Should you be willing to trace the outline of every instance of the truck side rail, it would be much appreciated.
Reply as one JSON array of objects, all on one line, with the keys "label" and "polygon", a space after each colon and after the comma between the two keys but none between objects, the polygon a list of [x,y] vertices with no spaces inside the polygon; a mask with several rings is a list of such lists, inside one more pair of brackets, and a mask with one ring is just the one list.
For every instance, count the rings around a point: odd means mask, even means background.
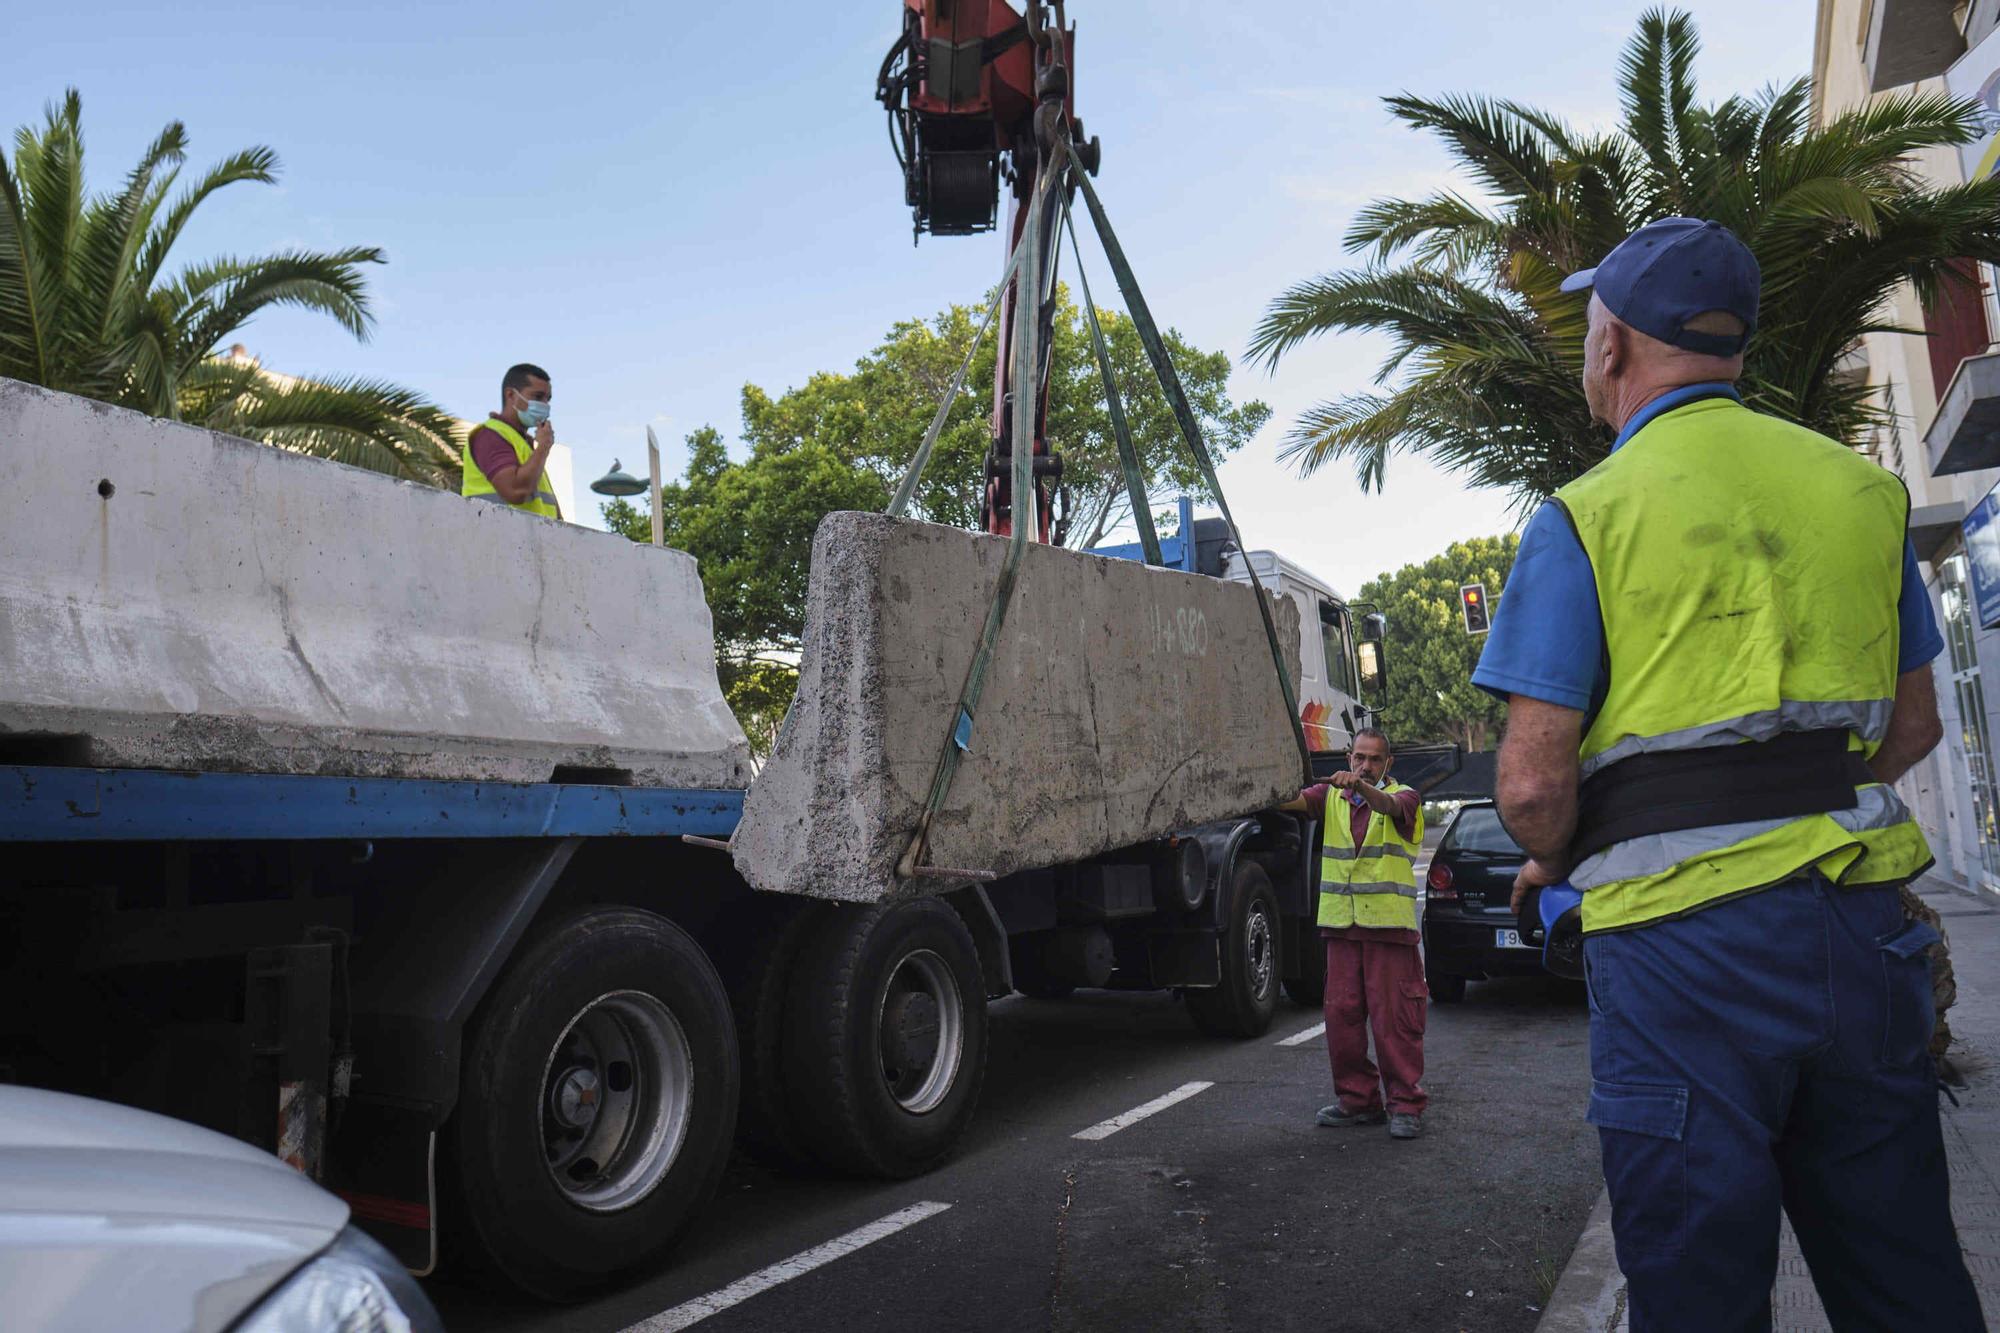
[{"label": "truck side rail", "polygon": [[355,839],[664,837],[691,834],[727,839],[740,817],[745,793],[739,789],[695,789],[563,783],[524,784],[410,779],[82,768],[32,765],[0,765],[0,842]]}]

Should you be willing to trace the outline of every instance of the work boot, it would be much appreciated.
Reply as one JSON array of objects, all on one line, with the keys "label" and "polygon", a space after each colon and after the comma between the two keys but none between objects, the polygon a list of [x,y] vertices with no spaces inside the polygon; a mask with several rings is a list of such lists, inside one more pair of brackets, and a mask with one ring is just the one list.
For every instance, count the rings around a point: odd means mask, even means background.
[{"label": "work boot", "polygon": [[1421,1116],[1415,1113],[1397,1112],[1389,1116],[1389,1134],[1394,1139],[1414,1139],[1423,1135],[1423,1124]]},{"label": "work boot", "polygon": [[1316,1125],[1323,1127],[1349,1127],[1382,1124],[1386,1117],[1385,1111],[1380,1107],[1350,1112],[1335,1104],[1320,1108],[1316,1115]]}]

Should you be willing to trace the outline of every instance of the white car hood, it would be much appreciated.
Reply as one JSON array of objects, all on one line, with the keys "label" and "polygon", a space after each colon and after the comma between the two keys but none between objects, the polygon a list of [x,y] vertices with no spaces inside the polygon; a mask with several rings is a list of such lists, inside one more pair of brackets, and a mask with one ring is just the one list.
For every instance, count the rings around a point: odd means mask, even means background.
[{"label": "white car hood", "polygon": [[0,1086],[0,1283],[10,1330],[222,1330],[335,1237],[348,1221],[348,1206],[266,1152],[197,1126],[113,1104],[30,1088]]}]

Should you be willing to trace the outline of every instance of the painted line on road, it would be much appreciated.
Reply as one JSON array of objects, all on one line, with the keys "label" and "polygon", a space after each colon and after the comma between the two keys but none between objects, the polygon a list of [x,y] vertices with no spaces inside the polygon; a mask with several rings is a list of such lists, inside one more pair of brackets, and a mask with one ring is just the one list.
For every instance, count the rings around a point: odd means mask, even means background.
[{"label": "painted line on road", "polygon": [[1323,1021],[1313,1026],[1280,1040],[1273,1044],[1286,1047],[1302,1045],[1324,1034],[1326,1025]]},{"label": "painted line on road", "polygon": [[920,1202],[745,1277],[717,1291],[683,1303],[626,1328],[622,1333],[672,1333],[689,1327],[761,1293],[865,1247],[949,1209],[952,1205],[940,1202]]},{"label": "painted line on road", "polygon": [[1165,1094],[1128,1111],[1073,1134],[1074,1139],[1095,1141],[1100,1140],[1191,1097],[1213,1086],[1213,1082],[1199,1081],[1185,1084]]}]

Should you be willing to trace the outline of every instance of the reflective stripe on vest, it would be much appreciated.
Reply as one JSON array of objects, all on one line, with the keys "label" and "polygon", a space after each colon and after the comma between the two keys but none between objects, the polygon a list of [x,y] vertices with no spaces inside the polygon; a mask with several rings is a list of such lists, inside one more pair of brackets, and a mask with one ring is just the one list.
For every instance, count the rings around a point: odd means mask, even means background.
[{"label": "reflective stripe on vest", "polygon": [[[1713,397],[1661,414],[1603,463],[1556,493],[1590,561],[1605,625],[1608,690],[1580,745],[1585,778],[1635,755],[1726,746],[1813,730],[1846,730],[1850,748],[1871,756],[1886,733],[1897,676],[1898,620],[1908,496],[1898,478],[1837,444],[1798,426],[1755,414],[1730,399]],[[1773,884],[1812,868],[1846,885],[1901,883],[1931,861],[1921,834],[1893,790],[1863,783],[1855,809],[1682,830],[1628,839],[1584,860],[1570,878],[1585,894],[1582,923],[1586,932],[1643,925]]]},{"label": "reflective stripe on vest", "polygon": [[[1423,837],[1423,816],[1419,807],[1411,839],[1401,839],[1391,818],[1371,809],[1362,844],[1357,847],[1353,841],[1349,806],[1344,792],[1330,787],[1326,799],[1317,924],[1322,927],[1417,928],[1414,862]],[[1380,788],[1389,795],[1409,789],[1390,780]]]},{"label": "reflective stripe on vest", "polygon": [[462,496],[552,518],[561,518],[560,510],[555,495],[547,489],[546,471],[539,481],[537,493],[520,504],[511,504],[499,495],[472,456],[470,437],[480,429],[492,430],[513,447],[518,465],[525,465],[532,456],[532,449],[519,431],[498,417],[491,417],[469,431],[462,445]]}]

